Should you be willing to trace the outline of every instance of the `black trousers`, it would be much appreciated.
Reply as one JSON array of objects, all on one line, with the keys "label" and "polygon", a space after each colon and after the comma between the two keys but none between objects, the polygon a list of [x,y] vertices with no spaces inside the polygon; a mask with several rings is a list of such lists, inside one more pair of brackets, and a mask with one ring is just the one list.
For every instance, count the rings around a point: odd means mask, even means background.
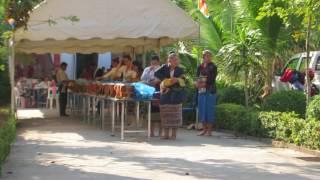
[{"label": "black trousers", "polygon": [[60,116],[61,115],[66,115],[66,110],[68,95],[67,93],[60,93],[59,98]]}]

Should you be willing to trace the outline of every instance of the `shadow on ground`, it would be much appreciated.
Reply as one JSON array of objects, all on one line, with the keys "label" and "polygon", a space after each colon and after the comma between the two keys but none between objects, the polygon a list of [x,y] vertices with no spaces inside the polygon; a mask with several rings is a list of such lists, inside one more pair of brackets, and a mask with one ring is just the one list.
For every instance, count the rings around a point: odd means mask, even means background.
[{"label": "shadow on ground", "polygon": [[[303,161],[298,159],[287,162],[284,157],[279,157],[268,152],[269,146],[249,140],[235,139],[232,135],[221,133],[215,133],[213,137],[197,137],[196,132],[183,130],[179,132],[179,138],[175,141],[167,141],[154,138],[149,142],[142,136],[129,136],[127,141],[119,141],[119,136],[111,137],[109,132],[105,132],[91,126],[83,124],[79,121],[70,119],[30,119],[28,120],[20,120],[18,124],[18,134],[17,141],[13,147],[12,152],[4,169],[4,179],[43,179],[115,179],[240,179],[318,179],[320,175],[320,164],[299,164]],[[252,162],[245,161],[252,158]],[[253,157],[240,157],[244,155]]]}]

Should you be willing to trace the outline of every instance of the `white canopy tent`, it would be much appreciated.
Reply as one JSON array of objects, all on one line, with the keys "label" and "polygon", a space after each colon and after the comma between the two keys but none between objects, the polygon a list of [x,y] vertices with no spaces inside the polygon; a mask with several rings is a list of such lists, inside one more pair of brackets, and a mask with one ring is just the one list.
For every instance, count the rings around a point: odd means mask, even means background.
[{"label": "white canopy tent", "polygon": [[[16,50],[28,53],[75,53],[79,52],[84,53],[101,53],[109,51],[114,52],[130,52],[134,49],[137,52],[150,49],[157,49],[161,46],[171,44],[179,40],[191,38],[196,38],[198,35],[198,24],[191,19],[185,12],[169,0],[67,0],[47,0],[32,11],[27,27],[27,31],[23,28],[18,29],[15,34],[16,42]],[[73,22],[63,19],[70,16],[76,16],[80,20],[77,22]],[[48,23],[48,20],[57,22],[55,24]]]},{"label": "white canopy tent", "polygon": [[[181,40],[197,38],[199,31],[198,24],[194,21],[181,9],[169,0],[66,0],[46,0],[36,7],[31,14],[27,26],[27,30],[23,27],[16,30],[14,34],[14,40],[10,64],[12,88],[14,85],[14,52],[19,51],[27,53],[95,53],[113,52],[118,53],[122,52],[133,53],[141,53],[152,49],[158,51],[161,46],[171,44]],[[71,16],[78,17],[79,22],[74,22],[64,19]],[[14,105],[14,94],[11,101]],[[48,22],[55,22],[54,24]]]}]

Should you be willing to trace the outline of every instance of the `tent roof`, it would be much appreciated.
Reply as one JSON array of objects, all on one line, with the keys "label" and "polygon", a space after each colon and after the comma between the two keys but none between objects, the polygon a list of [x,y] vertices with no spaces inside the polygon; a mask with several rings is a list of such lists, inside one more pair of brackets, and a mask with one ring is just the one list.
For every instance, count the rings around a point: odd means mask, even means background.
[{"label": "tent roof", "polygon": [[[17,50],[29,53],[60,53],[65,52],[74,53],[79,52],[83,53],[104,52],[110,51],[115,52],[123,52],[140,51],[148,49],[156,49],[163,45],[171,44],[179,40],[196,38],[198,34],[198,24],[191,19],[185,12],[174,4],[169,0],[67,0],[47,0],[32,11],[27,27],[27,31],[23,28],[18,29],[15,34]],[[73,22],[63,19],[70,16],[76,16],[80,20],[77,22]],[[54,20],[57,24],[51,25],[47,20]]]}]

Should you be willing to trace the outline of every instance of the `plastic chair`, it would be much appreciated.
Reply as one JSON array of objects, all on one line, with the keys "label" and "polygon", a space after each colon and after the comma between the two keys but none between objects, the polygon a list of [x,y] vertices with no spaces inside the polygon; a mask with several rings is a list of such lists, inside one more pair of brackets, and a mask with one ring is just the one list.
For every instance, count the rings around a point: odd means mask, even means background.
[{"label": "plastic chair", "polygon": [[[198,95],[199,94],[195,93],[192,98],[192,101],[186,106],[182,108],[183,115],[185,115],[187,113],[192,113],[192,116],[195,117],[196,121],[195,123],[197,126],[198,122],[198,115],[197,100]],[[184,121],[184,116],[183,119]]]},{"label": "plastic chair", "polygon": [[46,108],[47,106],[47,96],[48,90],[47,88],[43,88],[41,89],[34,89],[35,93],[35,98],[36,104],[38,108]]},{"label": "plastic chair", "polygon": [[58,92],[57,87],[49,87],[48,90],[47,102],[46,107],[52,109],[53,109],[53,102],[55,99],[55,104],[57,109],[60,109],[58,108],[59,104],[59,96]]},{"label": "plastic chair", "polygon": [[197,92],[194,96],[193,94],[192,101],[185,107],[183,107],[182,111],[185,112],[190,112],[191,111],[192,112],[196,110],[197,106]]},{"label": "plastic chair", "polygon": [[16,87],[14,87],[15,97],[15,99],[16,107],[19,108],[21,107],[21,97],[19,91],[20,90]]}]

